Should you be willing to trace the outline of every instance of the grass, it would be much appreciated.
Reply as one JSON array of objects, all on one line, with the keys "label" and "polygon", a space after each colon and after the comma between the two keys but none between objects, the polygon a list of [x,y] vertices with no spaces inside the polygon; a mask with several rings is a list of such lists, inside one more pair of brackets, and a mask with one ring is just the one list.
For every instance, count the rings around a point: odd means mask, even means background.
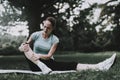
[{"label": "grass", "polygon": [[[115,52],[117,53],[117,57],[115,63],[110,70],[106,72],[98,71],[92,71],[90,70],[78,72],[58,74],[46,75],[42,75],[26,74],[11,73],[9,74],[0,74],[0,80],[119,80],[120,78],[120,67],[119,69],[120,63],[120,54],[119,52]],[[55,55],[55,59],[58,61],[76,61],[82,63],[97,63],[111,56],[113,52],[109,52],[93,53],[85,53],[87,54],[81,53],[76,53],[78,52],[74,53],[72,52],[71,54],[70,52],[65,54],[59,55]],[[29,69],[29,68],[24,56],[16,55],[18,56],[4,56],[6,57],[2,56],[0,58],[0,68],[3,69],[22,69],[24,70]]]}]

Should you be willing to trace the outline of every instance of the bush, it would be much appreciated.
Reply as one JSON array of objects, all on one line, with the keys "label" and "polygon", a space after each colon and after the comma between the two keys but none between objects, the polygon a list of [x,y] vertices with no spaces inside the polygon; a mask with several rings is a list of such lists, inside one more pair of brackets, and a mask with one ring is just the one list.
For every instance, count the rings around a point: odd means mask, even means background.
[{"label": "bush", "polygon": [[13,36],[9,34],[5,34],[5,35],[0,34],[0,40],[1,38],[0,43],[0,55],[7,55],[20,54],[20,52],[18,50],[19,45],[26,40],[26,36]]}]

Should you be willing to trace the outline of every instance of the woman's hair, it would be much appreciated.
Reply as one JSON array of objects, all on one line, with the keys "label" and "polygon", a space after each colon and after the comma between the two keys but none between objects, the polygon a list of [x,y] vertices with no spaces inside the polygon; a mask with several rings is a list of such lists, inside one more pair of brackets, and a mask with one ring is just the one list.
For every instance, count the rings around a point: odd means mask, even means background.
[{"label": "woman's hair", "polygon": [[47,17],[46,20],[50,21],[53,27],[54,30],[56,26],[56,19],[53,17]]}]

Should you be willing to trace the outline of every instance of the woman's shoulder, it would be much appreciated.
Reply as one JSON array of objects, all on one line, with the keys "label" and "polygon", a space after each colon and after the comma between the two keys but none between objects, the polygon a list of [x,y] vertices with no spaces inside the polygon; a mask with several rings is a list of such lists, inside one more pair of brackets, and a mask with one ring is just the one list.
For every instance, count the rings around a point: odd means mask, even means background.
[{"label": "woman's shoulder", "polygon": [[53,33],[52,37],[53,35],[53,38],[58,39],[60,39],[55,35]]},{"label": "woman's shoulder", "polygon": [[58,43],[59,42],[59,38],[55,35],[53,33],[52,37],[53,35],[52,39],[53,37],[52,41],[53,39],[53,43]]},{"label": "woman's shoulder", "polygon": [[38,38],[38,36],[39,38],[42,32],[41,31],[37,31],[31,34],[31,38],[33,38],[33,40]]},{"label": "woman's shoulder", "polygon": [[43,32],[41,31],[36,31],[31,34],[41,34]]}]

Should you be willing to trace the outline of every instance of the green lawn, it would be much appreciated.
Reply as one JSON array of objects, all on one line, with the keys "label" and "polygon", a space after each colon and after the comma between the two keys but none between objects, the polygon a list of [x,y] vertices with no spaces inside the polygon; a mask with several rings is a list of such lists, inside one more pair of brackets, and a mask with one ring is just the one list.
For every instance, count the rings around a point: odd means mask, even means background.
[{"label": "green lawn", "polygon": [[[120,52],[115,52],[117,53],[117,57],[115,63],[110,70],[106,72],[96,71],[89,71],[91,70],[86,71],[69,73],[60,74],[44,75],[21,74],[16,73],[4,74],[0,74],[0,80],[120,80],[120,67],[119,69],[120,63]],[[111,56],[113,52],[110,52],[88,53],[66,52],[59,55],[55,55],[55,59],[58,61],[76,61],[82,63],[96,63],[101,61]],[[16,55],[18,56],[1,56],[0,59],[0,68],[3,69],[22,69],[24,70],[29,69],[29,68],[24,56]]]}]

